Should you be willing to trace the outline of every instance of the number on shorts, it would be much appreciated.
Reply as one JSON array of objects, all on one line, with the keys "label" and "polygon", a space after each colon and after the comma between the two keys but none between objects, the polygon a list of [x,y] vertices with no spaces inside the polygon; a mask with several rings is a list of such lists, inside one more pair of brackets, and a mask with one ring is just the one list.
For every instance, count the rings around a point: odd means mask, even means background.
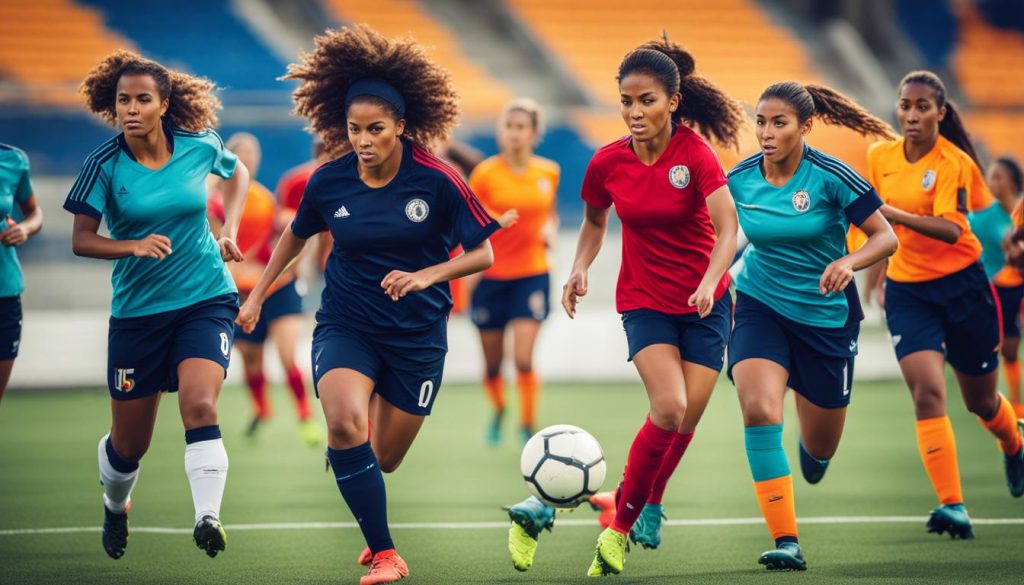
[{"label": "number on shorts", "polygon": [[220,348],[222,353],[226,358],[230,353],[230,340],[228,334],[224,332],[220,332]]},{"label": "number on shorts", "polygon": [[430,403],[433,394],[434,384],[431,380],[428,380],[423,382],[420,389],[418,406],[423,407],[427,407]]}]

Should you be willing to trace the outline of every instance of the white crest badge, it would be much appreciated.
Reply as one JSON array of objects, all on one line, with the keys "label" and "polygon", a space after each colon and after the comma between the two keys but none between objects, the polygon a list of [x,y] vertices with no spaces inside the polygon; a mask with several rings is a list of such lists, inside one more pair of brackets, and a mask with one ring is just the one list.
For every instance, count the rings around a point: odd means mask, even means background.
[{"label": "white crest badge", "polygon": [[417,198],[408,202],[405,208],[405,212],[409,220],[416,223],[420,223],[426,219],[429,213],[429,206],[424,200]]},{"label": "white crest badge", "polygon": [[537,187],[540,193],[545,195],[550,194],[553,190],[553,185],[551,180],[546,177],[538,179]]},{"label": "white crest badge", "polygon": [[927,191],[931,189],[935,184],[936,180],[936,170],[930,169],[926,170],[923,176],[921,185],[923,190]]},{"label": "white crest badge", "polygon": [[669,181],[676,189],[683,189],[690,183],[690,170],[684,165],[676,165],[671,168],[669,172]]},{"label": "white crest badge", "polygon": [[806,212],[810,206],[810,196],[808,192],[804,190],[799,190],[792,196],[792,203],[795,210],[801,213]]}]

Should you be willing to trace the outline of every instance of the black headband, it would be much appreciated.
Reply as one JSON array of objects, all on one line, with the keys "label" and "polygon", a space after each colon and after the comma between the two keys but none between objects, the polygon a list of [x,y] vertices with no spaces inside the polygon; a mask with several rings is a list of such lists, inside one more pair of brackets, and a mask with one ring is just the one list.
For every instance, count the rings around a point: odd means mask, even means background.
[{"label": "black headband", "polygon": [[394,87],[382,79],[369,77],[360,79],[354,82],[349,88],[345,96],[345,105],[347,109],[359,95],[368,95],[381,99],[391,105],[396,111],[399,117],[404,116],[406,111],[405,100],[399,91]]}]

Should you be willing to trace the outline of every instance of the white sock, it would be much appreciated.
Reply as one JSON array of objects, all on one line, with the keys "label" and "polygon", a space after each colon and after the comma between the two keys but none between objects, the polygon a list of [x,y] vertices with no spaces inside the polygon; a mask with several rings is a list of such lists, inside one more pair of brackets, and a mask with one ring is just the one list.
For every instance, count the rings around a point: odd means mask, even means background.
[{"label": "white sock", "polygon": [[209,515],[219,519],[222,500],[225,487],[228,468],[228,457],[221,438],[186,444],[184,460],[187,475],[191,488],[197,522],[204,516]]},{"label": "white sock", "polygon": [[106,446],[110,436],[109,433],[100,439],[98,447],[98,456],[100,481],[104,489],[103,500],[106,507],[114,513],[124,513],[132,491],[137,481],[139,469],[128,472],[122,472],[115,469],[109,460]]}]

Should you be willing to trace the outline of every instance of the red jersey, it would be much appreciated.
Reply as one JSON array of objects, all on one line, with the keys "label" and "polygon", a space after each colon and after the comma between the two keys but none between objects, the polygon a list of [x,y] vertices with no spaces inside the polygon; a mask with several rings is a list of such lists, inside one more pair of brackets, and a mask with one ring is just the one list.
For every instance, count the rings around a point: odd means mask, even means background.
[{"label": "red jersey", "polygon": [[[616,292],[617,311],[621,313],[638,309],[648,309],[670,314],[694,313],[697,309],[686,304],[707,271],[716,236],[705,198],[728,182],[715,153],[703,138],[686,126],[676,126],[665,152],[649,167],[639,160],[632,148],[632,138],[627,136],[600,149],[589,163],[583,183],[581,197],[592,207],[606,209],[613,205],[622,223],[622,262]],[[718,300],[727,290],[730,278],[726,272],[717,286],[714,297]]]},{"label": "red jersey", "polygon": [[278,183],[276,190],[276,194],[278,203],[281,207],[297,211],[308,180],[319,164],[311,161],[288,170],[281,178]]}]

